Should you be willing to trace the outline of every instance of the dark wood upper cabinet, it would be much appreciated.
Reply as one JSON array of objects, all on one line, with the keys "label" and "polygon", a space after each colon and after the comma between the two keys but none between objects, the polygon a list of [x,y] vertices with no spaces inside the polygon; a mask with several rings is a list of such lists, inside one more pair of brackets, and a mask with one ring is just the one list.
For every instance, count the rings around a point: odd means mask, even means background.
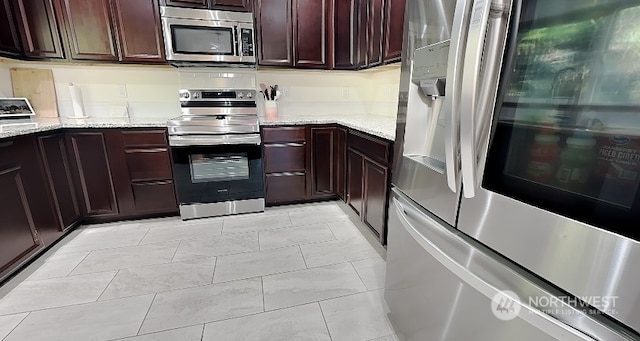
[{"label": "dark wood upper cabinet", "polygon": [[314,68],[328,68],[327,58],[328,16],[328,6],[329,0],[293,0],[294,4],[293,18],[294,28],[294,64],[297,67]]},{"label": "dark wood upper cabinet", "polygon": [[60,0],[61,9],[64,26],[69,44],[71,59],[78,60],[95,60],[118,61],[118,56],[115,41],[115,35],[112,26],[110,12],[110,5],[108,0]]},{"label": "dark wood upper cabinet", "polygon": [[9,56],[18,56],[23,52],[21,47],[17,29],[15,25],[15,20],[13,15],[13,11],[11,7],[10,0],[0,0],[0,53]]},{"label": "dark wood upper cabinet", "polygon": [[210,0],[210,8],[218,10],[222,10],[239,11],[249,12],[252,10],[251,5],[251,0]]},{"label": "dark wood upper cabinet", "polygon": [[366,26],[362,23],[366,23],[367,7],[364,5],[367,0],[348,0],[344,1],[336,1],[334,4],[334,18],[333,26],[334,30],[333,41],[334,49],[334,69],[357,69],[364,66],[366,62],[367,44],[367,35]]},{"label": "dark wood upper cabinet", "polygon": [[53,4],[51,0],[15,0],[16,20],[22,43],[24,56],[35,58],[64,58],[59,29],[54,10]]},{"label": "dark wood upper cabinet", "polygon": [[107,144],[105,132],[99,131],[92,132],[74,132],[67,135],[69,142],[69,147],[72,153],[73,163],[79,180],[78,189],[81,194],[83,204],[82,209],[84,217],[90,217],[116,215],[119,213],[117,202],[115,189],[109,157],[107,153]]},{"label": "dark wood upper cabinet", "polygon": [[[165,0],[162,2],[168,6],[184,7],[193,8],[200,8],[205,9],[209,7],[209,0]],[[127,1],[131,1],[133,0],[129,0]]]},{"label": "dark wood upper cabinet", "polygon": [[121,61],[130,62],[165,62],[164,44],[162,35],[158,4],[157,0],[110,0],[113,7],[113,20],[117,31],[119,52]]},{"label": "dark wood upper cabinet", "polygon": [[257,20],[257,34],[259,42],[259,65],[285,66],[293,66],[292,34],[293,35],[291,4],[292,0],[257,0],[257,7],[255,11],[255,15]]},{"label": "dark wood upper cabinet", "polygon": [[313,197],[332,196],[335,194],[335,184],[336,178],[335,173],[336,143],[335,139],[336,131],[336,127],[310,127],[312,157],[311,158],[312,165],[311,168],[312,172],[311,176],[312,182],[311,187]]},{"label": "dark wood upper cabinet", "polygon": [[385,31],[384,36],[384,41],[383,58],[385,62],[390,62],[399,61],[401,56],[403,43],[403,33],[405,9],[405,0],[386,0],[386,6],[384,22]]},{"label": "dark wood upper cabinet", "polygon": [[368,17],[367,23],[368,31],[368,39],[367,65],[370,67],[378,65],[383,62],[383,36],[384,30],[383,26],[384,22],[384,8],[385,0],[368,0],[368,9],[367,7]]}]

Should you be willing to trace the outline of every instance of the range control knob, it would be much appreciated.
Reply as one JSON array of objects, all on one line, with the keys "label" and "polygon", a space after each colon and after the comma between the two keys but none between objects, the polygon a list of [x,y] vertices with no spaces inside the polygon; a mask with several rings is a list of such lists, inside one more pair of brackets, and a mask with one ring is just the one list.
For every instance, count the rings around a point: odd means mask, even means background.
[{"label": "range control knob", "polygon": [[237,97],[241,99],[244,98],[244,93],[240,92],[238,94],[237,92]]},{"label": "range control knob", "polygon": [[253,94],[250,92],[248,92],[246,96],[246,97],[250,99],[253,98]]},{"label": "range control knob", "polygon": [[197,92],[193,94],[193,96],[195,99],[199,98],[199,92],[198,94]]},{"label": "range control knob", "polygon": [[180,94],[181,98],[185,99],[189,99],[190,97],[190,93],[188,92],[183,92]]}]

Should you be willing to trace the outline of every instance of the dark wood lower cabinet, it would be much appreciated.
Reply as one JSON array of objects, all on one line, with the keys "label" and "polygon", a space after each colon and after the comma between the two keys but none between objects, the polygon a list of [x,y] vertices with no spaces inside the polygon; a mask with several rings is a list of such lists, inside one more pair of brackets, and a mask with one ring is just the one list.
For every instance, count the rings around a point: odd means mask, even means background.
[{"label": "dark wood lower cabinet", "polygon": [[107,146],[106,135],[104,131],[86,131],[82,132],[73,132],[68,134],[69,144],[78,181],[78,189],[81,194],[82,202],[82,215],[85,217],[94,217],[115,216],[119,214],[115,188],[113,179],[113,175],[107,152]]},{"label": "dark wood lower cabinet", "polygon": [[389,188],[390,184],[390,171],[392,156],[392,142],[382,140],[357,131],[349,131],[348,136],[348,152],[347,156],[348,180],[346,201],[379,238],[382,244],[386,244],[386,226]]},{"label": "dark wood lower cabinet", "polygon": [[364,159],[364,182],[365,186],[363,206],[363,221],[372,228],[382,241],[385,237],[386,214],[388,185],[388,168],[380,165],[368,159]]},{"label": "dark wood lower cabinet", "polygon": [[311,143],[311,183],[312,196],[318,198],[318,197],[335,196],[336,169],[335,164],[337,151],[335,138],[336,134],[336,127],[310,127]]},{"label": "dark wood lower cabinet", "polygon": [[2,221],[0,228],[0,279],[14,265],[35,249],[41,245],[33,219],[30,205],[29,205],[21,174],[22,170],[20,166],[15,164],[3,164],[0,168],[0,203],[0,217]]},{"label": "dark wood lower cabinet", "polygon": [[63,231],[78,224],[81,217],[79,205],[73,182],[73,177],[71,172],[70,159],[68,153],[64,135],[63,133],[55,133],[57,134],[46,135],[38,137],[40,156],[45,169],[46,180],[52,193],[52,199],[60,230]]},{"label": "dark wood lower cabinet", "polygon": [[298,172],[294,173],[285,173],[265,174],[265,189],[266,197],[265,199],[267,204],[289,203],[291,202],[304,201],[307,197],[307,180],[306,173],[302,172]]},{"label": "dark wood lower cabinet", "polygon": [[335,141],[335,147],[336,151],[335,158],[335,182],[336,184],[335,191],[338,197],[346,202],[347,166],[346,164],[347,160],[347,130],[344,128],[336,128]]},{"label": "dark wood lower cabinet", "polygon": [[363,155],[353,150],[348,150],[347,163],[348,184],[347,197],[347,204],[353,208],[359,216],[362,212],[362,208],[364,185],[363,179],[364,169],[363,170],[364,159]]}]

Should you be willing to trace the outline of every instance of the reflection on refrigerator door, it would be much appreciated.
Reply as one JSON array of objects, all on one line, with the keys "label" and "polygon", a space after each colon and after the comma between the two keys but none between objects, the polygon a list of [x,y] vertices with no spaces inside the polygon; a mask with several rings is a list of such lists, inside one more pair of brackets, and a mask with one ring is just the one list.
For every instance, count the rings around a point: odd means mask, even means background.
[{"label": "reflection on refrigerator door", "polygon": [[[625,336],[603,325],[602,319],[586,317],[582,311],[561,302],[557,292],[546,290],[540,281],[521,275],[517,270],[495,259],[491,251],[473,243],[467,238],[444,226],[423,209],[411,203],[409,199],[394,189],[390,205],[390,223],[395,229],[390,230],[387,260],[386,300],[392,313],[392,321],[400,333],[400,338],[407,341],[444,340],[538,341],[545,340],[626,340]],[[580,326],[582,331],[572,328],[571,324]],[[545,302],[559,302],[551,305]]]},{"label": "reflection on refrigerator door", "polygon": [[[402,143],[402,159],[395,165],[389,219],[386,299],[401,339],[414,340],[592,340],[640,340],[640,291],[638,287],[640,255],[640,79],[640,2],[624,0],[530,0],[456,0],[454,11],[440,11],[442,18],[434,26],[449,22],[445,30],[451,34],[436,41],[422,41],[413,35],[435,29],[430,17],[413,7],[438,9],[442,1],[422,0],[408,3],[404,38],[413,51],[404,50],[401,89],[407,89],[405,101],[399,103],[399,121],[406,121],[406,128],[398,131],[397,142]],[[496,304],[494,296],[503,291],[515,292],[522,302],[513,306],[509,294]],[[518,306],[522,311],[508,322],[497,316]],[[447,58],[434,53],[439,44],[448,44]],[[560,303],[561,309],[552,309],[544,301]],[[444,93],[437,92],[439,81],[445,82]],[[442,63],[446,63],[446,72],[440,72]]]},{"label": "reflection on refrigerator door", "polygon": [[462,198],[457,228],[573,296],[591,300],[615,297],[615,310],[599,301],[594,307],[636,333],[640,332],[640,305],[639,272],[636,265],[640,262],[640,115],[640,68],[637,63],[640,46],[640,6],[638,2],[621,0],[569,1],[538,0],[525,3],[521,11],[514,13],[511,38],[505,50],[504,65],[494,112],[485,172],[478,180],[474,198]]}]

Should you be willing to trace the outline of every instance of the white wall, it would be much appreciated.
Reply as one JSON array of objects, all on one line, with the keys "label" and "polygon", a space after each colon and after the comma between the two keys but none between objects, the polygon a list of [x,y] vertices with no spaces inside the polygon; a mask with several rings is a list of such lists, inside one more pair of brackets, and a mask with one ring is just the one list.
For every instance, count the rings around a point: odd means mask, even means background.
[{"label": "white wall", "polygon": [[5,63],[0,59],[0,97],[12,97],[12,88],[9,68],[9,64]]},{"label": "white wall", "polygon": [[53,73],[60,116],[65,117],[73,113],[70,96],[69,84],[72,83],[80,88],[82,93],[85,111],[89,116],[96,117],[123,116],[127,110],[131,117],[149,117],[170,118],[180,116],[180,109],[177,97],[179,86],[178,72],[173,68],[168,66],[110,65],[85,65],[57,64],[37,62],[14,62],[10,67],[41,68],[51,69]]},{"label": "white wall", "polygon": [[279,106],[280,113],[313,114],[336,113],[347,115],[352,114],[374,114],[395,116],[397,112],[398,86],[400,71],[399,67],[393,66],[380,69],[364,71],[333,71],[299,70],[262,70],[258,72],[257,81],[269,85],[277,84],[283,93]]},{"label": "white wall", "polygon": [[[280,103],[281,113],[310,114],[371,114],[395,116],[397,111],[398,86],[400,71],[399,66],[388,66],[365,71],[332,71],[310,70],[267,69],[256,72],[242,69],[198,68],[178,69],[168,66],[123,65],[47,63],[0,60],[0,94],[11,96],[9,67],[46,68],[53,71],[60,115],[69,117],[72,113],[68,83],[73,83],[82,90],[86,114],[95,117],[121,116],[127,106],[130,117],[150,117],[169,118],[179,116],[178,90],[183,87],[227,84],[231,86],[256,87],[261,83],[269,85],[278,84],[283,93]],[[227,81],[231,72],[236,76],[232,82]],[[122,88],[126,88],[126,94],[121,94]]]}]

